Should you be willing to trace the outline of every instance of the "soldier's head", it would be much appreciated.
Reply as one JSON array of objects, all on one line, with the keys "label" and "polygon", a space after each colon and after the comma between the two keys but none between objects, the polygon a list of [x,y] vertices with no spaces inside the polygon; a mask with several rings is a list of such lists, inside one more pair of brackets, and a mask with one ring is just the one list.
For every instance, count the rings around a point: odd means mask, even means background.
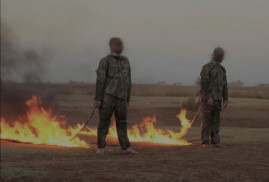
[{"label": "soldier's head", "polygon": [[121,39],[122,38],[116,37],[112,37],[109,42],[109,45],[112,53],[121,54],[123,50],[124,46],[123,47],[123,43]]},{"label": "soldier's head", "polygon": [[223,48],[219,47],[218,47],[214,49],[212,56],[212,60],[220,63],[224,60],[225,54],[225,52]]}]

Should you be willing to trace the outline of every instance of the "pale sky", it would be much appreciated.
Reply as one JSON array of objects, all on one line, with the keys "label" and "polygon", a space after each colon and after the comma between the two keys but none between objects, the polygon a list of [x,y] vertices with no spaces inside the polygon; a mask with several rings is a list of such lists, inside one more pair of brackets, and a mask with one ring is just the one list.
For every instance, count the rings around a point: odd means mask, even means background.
[{"label": "pale sky", "polygon": [[1,0],[1,18],[11,27],[18,38],[18,44],[24,48],[32,48],[41,49],[45,47],[50,49],[54,53],[47,66],[43,79],[45,81],[59,82],[72,80],[77,81],[94,82],[96,78],[95,71],[101,58],[110,52],[107,45],[110,37],[119,36],[124,40],[126,48],[124,53],[131,61],[133,82],[140,83],[150,83],[160,81],[165,81],[169,83],[178,82],[190,85],[194,84],[195,80],[199,76],[202,65],[209,61],[211,53],[216,46],[221,46],[227,51],[227,57],[223,64],[226,68],[229,81],[241,80],[247,85],[256,85],[260,83],[269,83],[269,0]]}]

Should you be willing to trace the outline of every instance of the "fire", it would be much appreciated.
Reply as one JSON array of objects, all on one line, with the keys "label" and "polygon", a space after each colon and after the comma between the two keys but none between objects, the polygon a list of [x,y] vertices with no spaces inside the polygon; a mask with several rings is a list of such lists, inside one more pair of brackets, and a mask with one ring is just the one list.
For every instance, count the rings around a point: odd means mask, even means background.
[{"label": "fire", "polygon": [[75,133],[83,126],[79,125],[73,128],[71,127],[65,128],[66,122],[57,121],[56,117],[51,116],[50,112],[41,107],[41,102],[39,98],[34,96],[30,100],[25,103],[30,108],[25,117],[21,118],[14,122],[12,125],[6,122],[5,118],[1,118],[1,139],[7,139],[36,144],[43,144],[60,146],[75,147],[88,147],[88,144],[84,141],[77,137],[72,140],[70,140]]},{"label": "fire", "polygon": [[[20,118],[11,124],[7,122],[4,118],[1,118],[1,139],[7,139],[36,144],[41,144],[61,146],[72,147],[89,147],[89,145],[83,140],[76,136],[77,132],[84,126],[79,124],[75,127],[67,126],[65,121],[59,121],[56,116],[51,116],[51,112],[44,109],[41,105],[41,100],[36,96],[34,96],[29,100],[26,103],[29,109],[25,117]],[[186,110],[184,109],[176,116],[181,122],[181,128],[179,128],[179,132],[167,129],[160,129],[156,127],[156,116],[144,118],[140,124],[133,125],[128,131],[128,136],[131,142],[135,142],[147,144],[168,145],[188,145],[192,144],[182,138],[184,137],[192,125],[192,122],[186,118]],[[117,140],[116,125],[114,121],[110,128],[108,136],[108,140]],[[97,137],[97,129],[88,127],[87,129],[80,134]]]},{"label": "fire", "polygon": [[[148,144],[169,145],[188,145],[192,144],[190,143],[184,139],[182,137],[186,135],[187,131],[191,128],[192,123],[187,119],[186,118],[186,110],[182,109],[180,113],[176,116],[181,122],[181,126],[180,132],[176,132],[171,130],[165,129],[160,129],[156,127],[156,118],[155,116],[151,117],[147,117],[143,119],[143,121],[139,124],[134,125],[129,129],[128,130],[128,136],[131,142],[135,142]],[[107,138],[111,140],[117,140],[116,122],[113,122],[111,127],[110,128]],[[87,135],[96,136],[96,129],[93,129],[88,127],[86,131],[81,132],[82,134]]]}]

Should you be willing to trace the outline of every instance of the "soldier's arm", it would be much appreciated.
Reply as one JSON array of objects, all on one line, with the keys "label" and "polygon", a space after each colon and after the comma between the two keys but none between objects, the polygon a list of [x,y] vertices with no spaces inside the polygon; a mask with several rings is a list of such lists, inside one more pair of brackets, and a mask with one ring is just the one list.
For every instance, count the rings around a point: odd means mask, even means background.
[{"label": "soldier's arm", "polygon": [[226,70],[224,70],[224,77],[223,81],[224,79],[223,92],[223,101],[228,101],[228,85],[226,73]]},{"label": "soldier's arm", "polygon": [[210,77],[209,68],[207,66],[203,66],[200,76],[201,76],[201,87],[204,92],[205,96],[205,98],[206,100],[210,98],[212,98],[212,92],[210,86]]},{"label": "soldier's arm", "polygon": [[129,86],[127,94],[127,102],[129,103],[130,102],[131,90],[132,86],[131,77],[131,68],[130,66],[129,73]]},{"label": "soldier's arm", "polygon": [[97,101],[101,101],[103,100],[103,96],[105,87],[105,83],[107,78],[108,60],[105,58],[104,58],[100,60],[98,69],[96,71],[97,74],[96,85],[95,100]]}]

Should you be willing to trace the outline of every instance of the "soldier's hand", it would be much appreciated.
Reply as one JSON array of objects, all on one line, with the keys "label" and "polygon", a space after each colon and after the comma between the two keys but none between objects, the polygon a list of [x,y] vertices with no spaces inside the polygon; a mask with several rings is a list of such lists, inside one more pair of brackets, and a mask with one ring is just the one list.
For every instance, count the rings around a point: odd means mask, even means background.
[{"label": "soldier's hand", "polygon": [[212,98],[209,98],[207,101],[208,106],[209,105],[213,105],[214,102]]},{"label": "soldier's hand", "polygon": [[101,101],[95,101],[94,106],[96,108],[100,108],[101,104]]},{"label": "soldier's hand", "polygon": [[224,107],[226,108],[228,105],[228,101],[224,101],[223,104]]}]

